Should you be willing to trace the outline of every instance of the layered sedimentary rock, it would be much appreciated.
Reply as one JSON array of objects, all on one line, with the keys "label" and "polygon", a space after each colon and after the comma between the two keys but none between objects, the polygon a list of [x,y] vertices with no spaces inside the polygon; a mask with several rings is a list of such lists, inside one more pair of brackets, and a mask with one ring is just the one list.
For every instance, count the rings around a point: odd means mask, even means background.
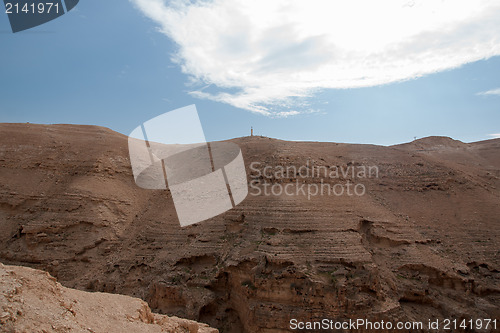
[{"label": "layered sedimentary rock", "polygon": [[[241,147],[251,185],[248,197],[237,207],[219,216],[185,228],[180,227],[169,190],[145,190],[137,187],[132,176],[127,148],[127,137],[107,129],[93,126],[5,124],[0,126],[0,260],[7,264],[25,265],[47,270],[65,286],[82,290],[118,293],[141,298],[156,312],[205,322],[225,332],[286,332],[293,317],[300,320],[366,318],[398,321],[411,320],[427,321],[432,318],[498,318],[500,299],[500,204],[500,139],[467,144],[447,138],[427,138],[403,145],[389,147],[328,143],[288,142],[255,136],[231,140]],[[359,185],[357,194],[326,194],[326,185],[347,191],[348,184]],[[370,175],[357,173],[371,166],[378,171]],[[320,189],[322,184],[324,192],[313,195],[308,189]]]}]

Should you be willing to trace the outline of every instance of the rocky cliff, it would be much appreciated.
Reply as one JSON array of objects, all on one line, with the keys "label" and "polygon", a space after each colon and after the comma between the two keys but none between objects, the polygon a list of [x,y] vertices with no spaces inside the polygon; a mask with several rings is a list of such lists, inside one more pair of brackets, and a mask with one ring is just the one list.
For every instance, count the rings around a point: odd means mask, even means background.
[{"label": "rocky cliff", "polygon": [[[427,321],[432,318],[500,318],[500,204],[500,139],[467,144],[445,138],[428,138],[403,145],[388,147],[330,143],[288,142],[262,137],[248,137],[231,140],[241,146],[251,187],[249,196],[237,207],[215,218],[184,228],[179,227],[172,198],[168,190],[144,190],[135,185],[128,156],[127,137],[107,129],[93,126],[4,124],[0,126],[0,260],[6,264],[16,264],[47,270],[65,286],[82,290],[125,294],[146,300],[155,312],[183,317],[207,323],[223,332],[287,332],[291,318],[302,320],[359,318]],[[313,190],[325,184],[346,190],[342,195],[315,194],[295,190],[303,184]],[[346,194],[348,182],[359,186],[355,194]],[[291,183],[288,194],[278,191]]]}]

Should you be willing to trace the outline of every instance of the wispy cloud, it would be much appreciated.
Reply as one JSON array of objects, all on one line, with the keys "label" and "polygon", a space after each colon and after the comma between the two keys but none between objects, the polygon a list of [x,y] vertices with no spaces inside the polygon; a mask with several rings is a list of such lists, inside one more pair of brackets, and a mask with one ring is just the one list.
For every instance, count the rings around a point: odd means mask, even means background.
[{"label": "wispy cloud", "polygon": [[500,96],[500,88],[496,88],[498,89],[494,89],[477,93],[477,95],[484,96],[488,96],[493,95]]},{"label": "wispy cloud", "polygon": [[215,92],[193,91],[194,96],[230,104],[236,107],[271,116],[293,114],[309,110],[308,99],[318,90],[333,88],[337,89],[374,86],[416,78],[500,54],[500,2],[492,0],[463,1],[451,0],[413,0],[406,3],[399,0],[374,1],[370,0],[337,1],[323,0],[300,1],[280,0],[173,0],[130,0],[148,17],[158,24],[160,30],[178,44],[178,50],[173,59],[194,82],[200,85],[211,84],[220,89]]},{"label": "wispy cloud", "polygon": [[488,136],[495,138],[500,138],[500,133],[496,133],[498,134],[488,134]]}]

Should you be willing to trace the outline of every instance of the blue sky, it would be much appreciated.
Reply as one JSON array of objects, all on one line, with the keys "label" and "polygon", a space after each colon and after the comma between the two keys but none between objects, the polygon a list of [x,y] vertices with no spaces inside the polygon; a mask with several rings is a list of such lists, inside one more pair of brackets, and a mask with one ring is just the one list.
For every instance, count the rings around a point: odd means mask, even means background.
[{"label": "blue sky", "polygon": [[[406,35],[385,37],[383,31],[392,31],[390,26],[380,28],[381,39],[364,48],[351,41],[370,41],[374,38],[345,24],[347,37],[322,32],[323,26],[309,27],[307,19],[294,17],[298,9],[288,9],[289,15],[281,26],[264,26],[269,23],[243,19],[259,8],[233,8],[222,0],[217,0],[211,8],[183,6],[176,7],[160,0],[81,0],[77,8],[60,18],[38,27],[13,35],[6,15],[0,12],[0,122],[13,122],[94,124],[127,134],[144,121],[168,111],[196,103],[207,140],[219,140],[248,135],[252,125],[256,134],[282,139],[382,144],[387,145],[410,141],[415,137],[442,135],[468,142],[489,139],[500,132],[500,38],[499,8],[485,8],[493,18],[490,23],[479,15],[465,18],[465,8],[454,13],[450,25],[457,24],[457,36],[435,34],[407,29],[407,33],[416,35],[412,43],[400,44],[390,56],[380,45],[396,45],[393,41]],[[438,29],[441,17],[437,17],[428,30]],[[257,40],[251,36],[259,36],[264,30],[266,38]],[[418,7],[419,1],[410,1],[411,8]],[[273,9],[269,9],[270,21],[274,22]],[[224,15],[237,18],[234,23]],[[366,54],[378,54],[367,60]],[[426,11],[424,2],[420,10]],[[459,26],[456,22],[469,22]]]}]

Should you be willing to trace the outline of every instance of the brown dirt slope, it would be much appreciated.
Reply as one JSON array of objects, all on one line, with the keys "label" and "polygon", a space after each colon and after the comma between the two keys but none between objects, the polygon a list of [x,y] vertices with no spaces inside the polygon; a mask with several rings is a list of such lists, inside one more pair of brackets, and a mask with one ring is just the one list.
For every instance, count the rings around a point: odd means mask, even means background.
[{"label": "brown dirt slope", "polygon": [[89,333],[156,332],[183,333],[217,333],[217,330],[196,322],[152,313],[148,305],[142,300],[127,296],[102,293],[91,293],[63,287],[51,276],[45,272],[25,267],[0,265],[0,304],[1,308],[0,321],[0,331],[5,332],[81,332]]},{"label": "brown dirt slope", "polygon": [[252,162],[259,162],[261,167],[309,167],[338,168],[378,166],[378,177],[360,178],[349,174],[323,180],[331,185],[349,182],[365,185],[366,195],[316,196],[309,198],[300,192],[295,195],[250,195],[237,207],[217,217],[186,228],[180,228],[169,191],[140,189],[134,183],[129,162],[126,136],[96,126],[4,124],[0,126],[0,260],[7,264],[25,265],[47,270],[65,286],[83,290],[112,292],[138,297],[148,302],[154,311],[206,322],[224,332],[287,332],[291,317],[302,320],[359,318],[427,321],[431,318],[498,318],[500,299],[500,139],[467,144],[445,138],[426,138],[409,144],[389,147],[332,143],[288,142],[262,137],[246,137],[232,140],[241,147],[250,181],[273,184],[321,184],[320,177],[291,174],[267,179],[250,168]]}]

